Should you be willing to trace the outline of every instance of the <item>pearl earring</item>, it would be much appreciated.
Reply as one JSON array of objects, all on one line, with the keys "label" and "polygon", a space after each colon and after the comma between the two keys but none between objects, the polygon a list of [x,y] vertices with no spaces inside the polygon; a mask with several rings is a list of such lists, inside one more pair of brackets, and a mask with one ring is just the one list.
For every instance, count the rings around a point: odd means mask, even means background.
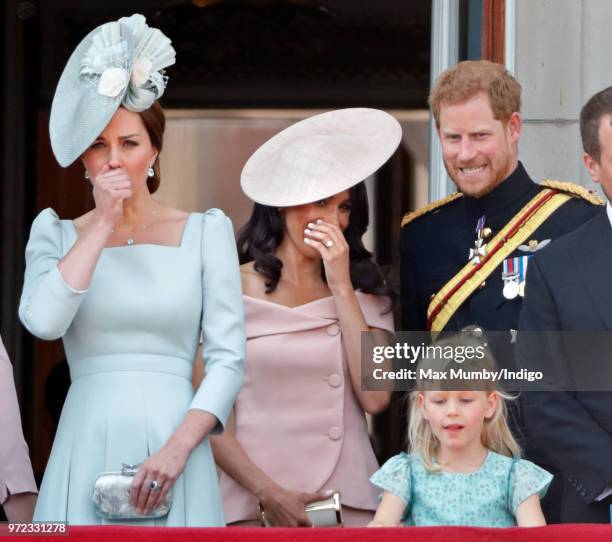
[{"label": "pearl earring", "polygon": [[84,178],[85,180],[89,180],[90,176],[89,177],[89,173],[87,169],[84,172]]},{"label": "pearl earring", "polygon": [[155,172],[152,166],[148,169],[147,173],[148,177],[153,178],[155,174]]}]

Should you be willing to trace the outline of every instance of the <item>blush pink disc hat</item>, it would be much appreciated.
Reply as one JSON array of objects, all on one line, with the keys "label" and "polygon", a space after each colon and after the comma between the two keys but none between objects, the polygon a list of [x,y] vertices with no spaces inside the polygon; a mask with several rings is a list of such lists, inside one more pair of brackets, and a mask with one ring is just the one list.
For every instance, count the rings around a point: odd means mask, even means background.
[{"label": "blush pink disc hat", "polygon": [[241,172],[241,187],[245,194],[255,202],[276,207],[284,207],[304,204],[320,200],[348,189],[376,172],[393,154],[401,141],[402,131],[399,122],[392,116],[384,111],[368,108],[350,108],[326,112],[307,118],[288,127],[268,140],[249,159]]}]

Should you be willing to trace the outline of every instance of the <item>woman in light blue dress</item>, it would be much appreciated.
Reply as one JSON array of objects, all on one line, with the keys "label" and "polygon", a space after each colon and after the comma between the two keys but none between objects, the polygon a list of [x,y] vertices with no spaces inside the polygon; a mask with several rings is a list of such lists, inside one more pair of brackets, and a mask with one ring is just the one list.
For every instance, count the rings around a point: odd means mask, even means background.
[{"label": "woman in light blue dress", "polygon": [[[45,340],[63,338],[72,380],[44,477],[34,517],[35,521],[65,521],[72,524],[101,523],[91,498],[97,474],[121,470],[122,464],[142,464],[132,482],[130,498],[140,514],[147,516],[172,488],[173,502],[167,517],[137,520],[138,525],[219,526],[224,524],[217,477],[208,436],[222,431],[243,378],[244,334],[240,278],[231,222],[218,210],[188,214],[159,204],[151,195],[159,184],[159,162],[164,124],[163,112],[157,102],[167,82],[158,71],[174,62],[174,52],[168,39],[158,30],[147,27],[143,16],[135,15],[94,29],[77,48],[63,73],[53,103],[50,126],[52,146],[60,164],[66,166],[80,156],[93,189],[95,209],[74,220],[60,220],[52,209],[43,210],[34,221],[27,247],[25,283],[19,310],[21,320],[31,333]],[[201,331],[207,376],[194,395],[190,377]]]}]

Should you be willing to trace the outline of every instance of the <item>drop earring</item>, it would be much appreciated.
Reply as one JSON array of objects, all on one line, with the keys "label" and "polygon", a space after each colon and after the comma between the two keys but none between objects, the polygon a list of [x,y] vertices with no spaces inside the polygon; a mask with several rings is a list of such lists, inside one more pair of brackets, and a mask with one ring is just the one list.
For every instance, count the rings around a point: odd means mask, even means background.
[{"label": "drop earring", "polygon": [[85,180],[89,180],[90,178],[89,173],[87,169],[85,169],[84,174],[84,178]]}]

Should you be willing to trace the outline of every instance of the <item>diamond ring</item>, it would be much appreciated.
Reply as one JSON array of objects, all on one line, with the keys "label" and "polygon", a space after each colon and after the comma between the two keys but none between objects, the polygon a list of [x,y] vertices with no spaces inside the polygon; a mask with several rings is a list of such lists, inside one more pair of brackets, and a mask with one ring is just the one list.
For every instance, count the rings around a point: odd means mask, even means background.
[{"label": "diamond ring", "polygon": [[154,492],[158,490],[159,485],[157,480],[152,480],[150,484],[150,489]]},{"label": "diamond ring", "polygon": [[328,241],[324,241],[326,242],[324,243],[327,248],[331,248],[334,244],[335,243],[331,240],[326,240]]}]

